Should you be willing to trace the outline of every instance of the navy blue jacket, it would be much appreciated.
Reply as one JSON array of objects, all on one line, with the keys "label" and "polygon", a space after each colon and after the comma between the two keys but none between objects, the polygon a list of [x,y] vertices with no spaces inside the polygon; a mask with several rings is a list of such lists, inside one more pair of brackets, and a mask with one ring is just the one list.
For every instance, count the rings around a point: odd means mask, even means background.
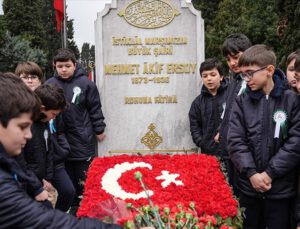
[{"label": "navy blue jacket", "polygon": [[[284,74],[280,70],[276,70],[273,77],[274,85],[273,89],[268,97],[261,91],[251,91],[248,87],[246,92],[236,98],[236,102],[233,107],[229,125],[228,138],[228,148],[230,157],[236,168],[239,174],[237,185],[241,192],[250,196],[259,197],[262,195],[268,198],[280,199],[294,196],[296,192],[297,176],[297,172],[296,168],[299,164],[300,160],[300,100],[299,95],[290,90],[286,90]],[[272,188],[268,191],[262,194],[258,193],[251,185],[249,178],[256,173],[260,173],[265,171],[272,179]],[[287,115],[286,124],[286,132],[281,126],[279,138],[274,138],[276,124],[273,118],[276,111],[282,111]]]},{"label": "navy blue jacket", "polygon": [[220,151],[219,153],[223,158],[227,159],[229,158],[228,154],[227,145],[227,138],[229,122],[231,112],[233,104],[241,88],[242,82],[243,81],[240,75],[238,74],[234,74],[228,85],[227,92],[226,102],[226,106],[224,116],[219,128],[219,135],[220,133],[219,140],[220,141],[219,146]]},{"label": "navy blue jacket", "polygon": [[65,133],[65,126],[62,119],[62,114],[60,113],[55,119],[50,121],[50,127],[51,135],[53,146],[53,158],[54,170],[57,170],[65,167],[65,163],[64,163],[68,156],[70,152],[70,146],[66,138]]},{"label": "navy blue jacket", "polygon": [[227,95],[226,91],[228,84],[228,79],[224,79],[221,84],[217,91],[217,95],[213,96],[204,85],[202,86],[201,93],[193,102],[189,111],[190,129],[193,141],[199,147],[200,147],[202,152],[208,154],[215,155],[217,156],[219,152],[218,145],[214,140],[215,135],[218,133],[218,128],[221,122],[221,116],[223,112],[225,106],[226,96]]},{"label": "navy blue jacket", "polygon": [[[85,160],[95,156],[95,147],[96,141],[95,134],[102,134],[105,128],[104,117],[101,108],[100,96],[96,85],[86,77],[84,70],[78,63],[73,76],[66,80],[60,78],[57,74],[46,82],[48,84],[53,84],[63,88],[65,96],[70,105],[62,114],[65,127],[65,135],[70,145],[71,151],[66,160]],[[80,88],[80,95],[72,102],[75,88]]]},{"label": "navy blue jacket", "polygon": [[84,218],[79,220],[73,216],[57,210],[47,208],[42,204],[33,200],[32,198],[28,196],[22,187],[21,182],[27,182],[29,178],[21,169],[15,159],[7,155],[2,145],[0,144],[0,229],[10,228],[19,229],[23,228],[42,229],[47,228],[51,229],[53,228],[76,229],[122,229],[117,225],[105,224],[97,220]]},{"label": "navy blue jacket", "polygon": [[31,127],[32,135],[32,139],[28,141],[23,151],[24,157],[28,168],[32,170],[41,181],[44,179],[51,182],[53,175],[53,148],[51,136],[48,124],[48,122],[35,121]]}]

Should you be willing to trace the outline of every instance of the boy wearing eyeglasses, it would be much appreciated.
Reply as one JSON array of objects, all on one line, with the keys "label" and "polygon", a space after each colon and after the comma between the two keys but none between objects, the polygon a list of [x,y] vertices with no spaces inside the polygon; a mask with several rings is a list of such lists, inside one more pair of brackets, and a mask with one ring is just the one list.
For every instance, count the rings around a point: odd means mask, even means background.
[{"label": "boy wearing eyeglasses", "polygon": [[44,83],[45,79],[45,78],[41,69],[36,63],[30,61],[26,61],[18,64],[16,70],[15,69],[15,74],[19,76],[26,85],[33,91],[39,86]]},{"label": "boy wearing eyeglasses", "polygon": [[264,45],[255,45],[245,51],[241,56],[239,60],[239,65],[241,73],[247,84],[246,92],[236,98],[236,101],[233,106],[229,124],[228,137],[228,148],[230,157],[236,168],[238,173],[238,179],[237,184],[240,194],[240,206],[246,208],[243,229],[256,228],[281,229],[289,229],[289,224],[290,210],[296,193],[297,167],[300,161],[300,105],[298,95],[286,88],[286,78],[283,72],[275,68],[276,64],[276,57],[274,52],[268,47]]}]

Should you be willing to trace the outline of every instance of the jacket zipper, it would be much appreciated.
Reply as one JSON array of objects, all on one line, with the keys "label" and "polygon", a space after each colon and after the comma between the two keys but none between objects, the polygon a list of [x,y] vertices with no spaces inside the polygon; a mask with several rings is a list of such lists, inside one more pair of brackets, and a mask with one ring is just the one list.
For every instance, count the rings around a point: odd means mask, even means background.
[{"label": "jacket zipper", "polygon": [[[268,110],[269,104],[269,97],[267,94],[264,100],[263,119],[263,123],[264,129],[263,127],[262,144],[263,142],[261,154],[262,161],[261,170],[265,167],[266,159],[266,158],[268,154],[268,141],[269,126],[270,128],[269,122],[270,124],[269,115],[269,108]],[[260,171],[262,172],[264,171]]]}]

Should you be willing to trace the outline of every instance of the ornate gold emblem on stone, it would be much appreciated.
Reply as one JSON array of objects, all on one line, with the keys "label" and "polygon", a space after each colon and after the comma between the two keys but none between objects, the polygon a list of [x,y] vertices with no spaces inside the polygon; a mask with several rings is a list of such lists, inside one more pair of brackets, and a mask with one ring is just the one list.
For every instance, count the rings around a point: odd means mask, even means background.
[{"label": "ornate gold emblem on stone", "polygon": [[149,130],[146,134],[141,140],[141,144],[142,143],[147,146],[150,150],[154,150],[157,146],[163,142],[163,141],[162,137],[158,135],[158,134],[154,129],[156,128],[154,124],[152,123],[151,123],[148,128]]},{"label": "ornate gold emblem on stone", "polygon": [[127,7],[117,14],[122,17],[130,24],[136,27],[148,29],[160,28],[170,23],[174,18],[176,16],[180,15],[180,12],[173,7],[168,0],[134,0],[126,6]]}]

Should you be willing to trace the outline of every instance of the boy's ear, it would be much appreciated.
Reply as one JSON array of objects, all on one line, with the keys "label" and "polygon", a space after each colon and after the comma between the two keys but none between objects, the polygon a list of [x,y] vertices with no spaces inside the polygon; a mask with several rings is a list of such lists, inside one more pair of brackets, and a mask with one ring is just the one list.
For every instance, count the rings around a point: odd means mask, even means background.
[{"label": "boy's ear", "polygon": [[41,105],[40,110],[40,112],[42,112],[46,111],[46,107],[43,105]]},{"label": "boy's ear", "polygon": [[268,76],[272,77],[275,71],[275,67],[272,65],[268,65],[266,69],[268,73]]}]

